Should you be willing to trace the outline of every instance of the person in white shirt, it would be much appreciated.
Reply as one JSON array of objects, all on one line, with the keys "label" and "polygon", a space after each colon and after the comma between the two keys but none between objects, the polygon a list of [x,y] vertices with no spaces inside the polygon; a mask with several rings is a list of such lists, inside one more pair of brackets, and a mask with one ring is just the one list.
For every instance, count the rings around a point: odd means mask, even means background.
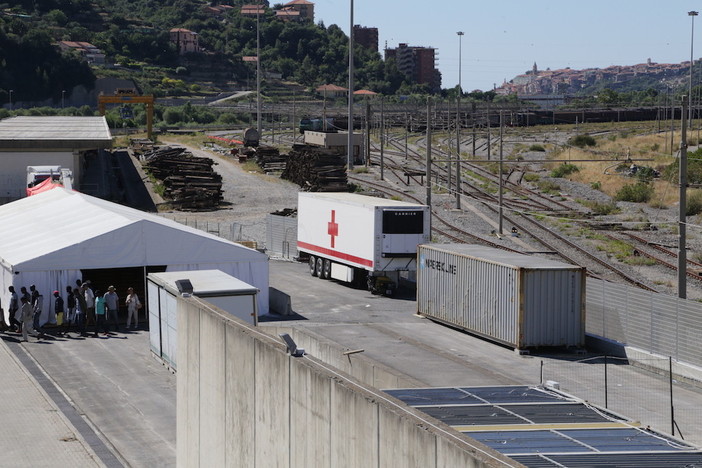
[{"label": "person in white shirt", "polygon": [[128,287],[128,294],[125,303],[127,307],[128,311],[127,325],[127,329],[129,329],[133,317],[134,323],[133,327],[134,329],[138,328],[138,321],[139,323],[138,314],[139,308],[141,308],[141,304],[138,295],[134,291],[132,287]]}]

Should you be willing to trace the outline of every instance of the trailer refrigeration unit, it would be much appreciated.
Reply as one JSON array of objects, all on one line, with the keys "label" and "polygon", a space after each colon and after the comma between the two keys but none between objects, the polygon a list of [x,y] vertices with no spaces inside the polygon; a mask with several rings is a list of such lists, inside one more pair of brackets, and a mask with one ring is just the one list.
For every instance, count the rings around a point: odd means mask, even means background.
[{"label": "trailer refrigeration unit", "polygon": [[416,269],[416,251],[419,244],[428,242],[430,238],[430,212],[428,206],[348,193],[298,193],[298,251],[309,254],[310,273],[323,279],[334,279],[359,285],[367,284],[369,290],[375,293],[391,294],[399,283],[401,272],[409,272],[408,276],[413,276]]},{"label": "trailer refrigeration unit", "polygon": [[586,269],[583,267],[477,245],[455,244],[433,244],[418,246],[417,307],[419,314],[518,349],[542,347],[579,347],[584,345],[585,331],[585,291]]}]

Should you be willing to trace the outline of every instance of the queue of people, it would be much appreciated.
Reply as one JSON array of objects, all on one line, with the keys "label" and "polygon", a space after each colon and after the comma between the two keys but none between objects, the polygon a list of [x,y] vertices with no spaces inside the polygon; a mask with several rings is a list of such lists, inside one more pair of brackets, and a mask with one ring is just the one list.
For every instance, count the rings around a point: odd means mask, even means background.
[{"label": "queue of people", "polygon": [[[77,279],[75,287],[66,286],[64,296],[57,290],[53,291],[54,308],[49,308],[50,313],[46,324],[40,324],[44,303],[43,296],[33,284],[28,289],[21,286],[19,295],[13,286],[9,286],[10,300],[8,308],[9,324],[5,323],[4,312],[0,314],[0,332],[5,330],[23,335],[21,341],[28,341],[29,335],[39,338],[44,334],[44,328],[53,328],[59,336],[74,332],[82,336],[88,336],[88,328],[93,328],[93,336],[97,337],[100,331],[105,336],[109,336],[110,329],[119,332],[118,316],[120,300],[114,286],[109,286],[104,294],[98,290],[93,290],[90,281],[81,282]],[[126,299],[123,304],[127,309],[127,329],[137,329],[139,322],[139,311],[142,307],[139,297],[130,286],[127,291]]]}]

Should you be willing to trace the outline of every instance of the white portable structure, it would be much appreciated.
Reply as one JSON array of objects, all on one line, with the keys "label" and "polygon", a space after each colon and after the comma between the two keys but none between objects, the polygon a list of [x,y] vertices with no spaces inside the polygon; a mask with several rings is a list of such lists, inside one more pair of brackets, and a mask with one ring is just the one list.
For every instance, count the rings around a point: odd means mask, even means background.
[{"label": "white portable structure", "polygon": [[430,209],[425,205],[404,202],[348,193],[298,193],[298,250],[310,254],[310,272],[323,278],[332,278],[348,282],[353,281],[359,270],[365,270],[371,278],[384,276],[398,282],[400,271],[416,271],[416,245],[430,241]]},{"label": "white portable structure", "polygon": [[212,304],[239,319],[256,326],[258,319],[256,300],[258,289],[219,270],[201,270],[199,271],[183,271],[149,274],[147,278],[148,312],[151,351],[173,369],[177,369],[177,302],[176,297],[182,294],[191,294]]},{"label": "white portable structure", "polygon": [[[81,277],[81,269],[98,269],[157,266],[166,266],[166,271],[218,269],[258,288],[258,309],[261,314],[268,313],[268,257],[260,252],[207,233],[158,216],[62,188],[52,190],[0,206],[0,294],[3,306],[9,303],[8,286],[13,285],[18,293],[21,286],[35,285],[47,299],[53,290],[65,291],[65,285],[72,285]],[[53,301],[47,301],[45,315],[53,305]]]}]

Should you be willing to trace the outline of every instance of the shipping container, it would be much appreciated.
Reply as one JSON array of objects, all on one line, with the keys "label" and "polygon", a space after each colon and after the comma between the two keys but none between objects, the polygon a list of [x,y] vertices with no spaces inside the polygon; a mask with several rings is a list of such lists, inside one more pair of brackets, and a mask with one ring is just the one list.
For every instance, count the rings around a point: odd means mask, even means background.
[{"label": "shipping container", "polygon": [[400,272],[416,272],[416,250],[418,244],[429,242],[430,218],[429,208],[423,205],[348,193],[300,193],[298,197],[298,227],[297,242],[298,250],[310,255],[310,273],[323,279],[335,279],[347,282],[367,283],[369,290],[390,295],[399,282]]},{"label": "shipping container", "polygon": [[419,314],[518,349],[541,347],[583,346],[585,329],[585,291],[586,271],[584,267],[477,245],[459,244],[436,244],[418,246],[417,307]]},{"label": "shipping container", "polygon": [[252,325],[257,325],[258,320],[256,302],[257,288],[219,270],[193,270],[174,272],[152,273],[147,276],[148,315],[151,351],[167,365],[175,371],[177,367],[177,296],[186,293],[202,299],[230,314]]}]

